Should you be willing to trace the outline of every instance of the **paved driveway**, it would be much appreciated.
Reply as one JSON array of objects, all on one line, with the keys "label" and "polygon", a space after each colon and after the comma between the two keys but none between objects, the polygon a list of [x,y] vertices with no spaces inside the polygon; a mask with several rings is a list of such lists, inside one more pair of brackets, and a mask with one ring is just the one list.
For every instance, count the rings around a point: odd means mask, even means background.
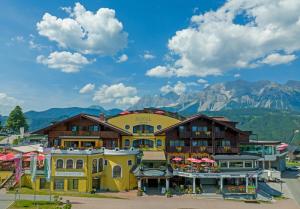
[{"label": "paved driveway", "polygon": [[297,174],[300,172],[295,172],[287,171],[283,173],[283,179],[286,183],[295,200],[298,204],[300,208],[300,180],[297,176]]}]

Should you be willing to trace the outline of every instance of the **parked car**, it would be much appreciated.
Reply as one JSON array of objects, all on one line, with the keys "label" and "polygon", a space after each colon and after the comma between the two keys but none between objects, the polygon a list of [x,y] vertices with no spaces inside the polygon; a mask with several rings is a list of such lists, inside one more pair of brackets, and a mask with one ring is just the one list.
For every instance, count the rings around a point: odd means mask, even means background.
[{"label": "parked car", "polygon": [[299,167],[295,166],[291,166],[293,167],[287,167],[287,170],[290,171],[299,171]]}]

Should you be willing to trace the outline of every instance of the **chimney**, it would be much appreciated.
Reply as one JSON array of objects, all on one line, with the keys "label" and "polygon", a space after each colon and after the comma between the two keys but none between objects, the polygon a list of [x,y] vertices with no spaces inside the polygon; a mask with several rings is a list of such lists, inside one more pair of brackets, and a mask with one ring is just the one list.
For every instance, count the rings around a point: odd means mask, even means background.
[{"label": "chimney", "polygon": [[105,117],[104,113],[100,113],[99,116],[99,118],[101,121],[105,121]]}]

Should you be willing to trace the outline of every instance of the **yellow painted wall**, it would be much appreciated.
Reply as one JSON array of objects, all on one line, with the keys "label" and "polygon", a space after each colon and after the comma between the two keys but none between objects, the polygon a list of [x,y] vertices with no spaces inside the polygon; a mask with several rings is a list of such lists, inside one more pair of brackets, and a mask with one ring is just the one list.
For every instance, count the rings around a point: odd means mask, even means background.
[{"label": "yellow painted wall", "polygon": [[[107,160],[107,164],[104,168],[104,171],[101,180],[101,185],[102,189],[107,189],[111,191],[121,191],[133,189],[137,187],[137,181],[135,177],[130,171],[132,167],[136,162],[135,155],[105,155],[105,159]],[[112,178],[112,170],[115,165],[120,165],[122,168],[122,177],[120,178]],[[127,162],[128,160],[132,160],[132,166],[128,166]]]},{"label": "yellow painted wall", "polygon": [[[146,148],[143,150],[164,150],[165,148],[165,136],[156,136],[155,137],[153,133],[145,134],[139,134],[133,133],[133,129],[134,126],[143,124],[150,125],[154,127],[154,132],[158,131],[157,126],[160,125],[162,129],[166,128],[180,122],[180,120],[167,116],[158,114],[148,113],[133,113],[131,114],[118,116],[108,119],[108,122],[133,134],[133,136],[122,136],[122,147],[120,148],[128,148],[132,146],[133,145],[133,141],[139,139],[147,139],[152,140],[154,144],[154,148]],[[155,145],[157,145],[155,141],[159,139],[162,140],[162,146],[158,147]],[[126,138],[130,140],[130,144],[129,146],[125,146],[125,142]],[[128,130],[124,127],[127,125],[131,126]]]},{"label": "yellow painted wall", "polygon": [[0,184],[10,176],[12,175],[12,171],[0,171]]},{"label": "yellow painted wall", "polygon": [[[181,121],[175,118],[163,115],[150,113],[133,113],[131,114],[118,116],[108,119],[108,122],[131,133],[133,133],[133,126],[141,124],[145,124],[154,126],[154,132],[158,131],[157,126],[160,125],[162,129],[166,128],[179,122]],[[127,125],[131,126],[130,127],[129,129],[125,129],[126,124]]]}]

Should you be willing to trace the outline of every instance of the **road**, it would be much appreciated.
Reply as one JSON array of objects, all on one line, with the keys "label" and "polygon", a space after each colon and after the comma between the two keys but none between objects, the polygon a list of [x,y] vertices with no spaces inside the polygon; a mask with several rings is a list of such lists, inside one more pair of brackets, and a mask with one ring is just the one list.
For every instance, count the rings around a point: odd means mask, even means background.
[{"label": "road", "polygon": [[286,172],[284,173],[283,174],[283,179],[286,183],[288,187],[294,198],[294,199],[298,204],[300,207],[300,179],[296,177],[299,172]]}]

